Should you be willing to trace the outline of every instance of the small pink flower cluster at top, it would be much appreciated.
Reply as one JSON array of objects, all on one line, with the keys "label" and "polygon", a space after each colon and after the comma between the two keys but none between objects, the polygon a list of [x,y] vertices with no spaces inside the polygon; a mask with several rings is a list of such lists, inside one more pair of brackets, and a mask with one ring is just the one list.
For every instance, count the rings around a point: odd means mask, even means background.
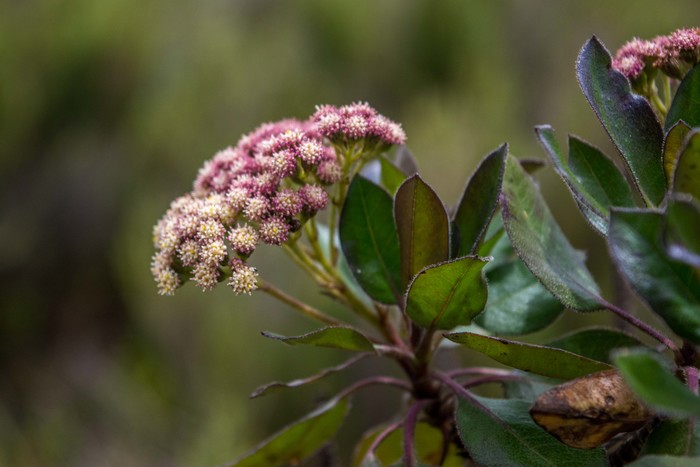
[{"label": "small pink flower cluster at top", "polygon": [[700,61],[700,28],[686,28],[677,30],[666,36],[659,36],[651,40],[633,39],[622,46],[617,52],[612,62],[612,67],[633,81],[640,77],[646,68],[653,70],[658,69],[673,78],[682,79],[684,75],[692,66]]},{"label": "small pink flower cluster at top", "polygon": [[[400,126],[380,115],[365,103],[342,107],[322,106],[309,121],[287,120],[264,124],[240,139],[236,146],[221,150],[200,169],[193,191],[176,199],[155,227],[153,234],[156,251],[152,261],[151,269],[161,294],[170,295],[189,277],[203,290],[211,289],[229,272],[229,284],[236,294],[250,293],[257,288],[257,271],[245,262],[261,241],[268,244],[281,245],[310,218],[329,204],[329,196],[324,187],[337,183],[344,175],[334,150],[324,139],[366,140],[372,145],[402,144],[406,139]],[[337,115],[332,129],[321,124],[320,119],[329,122],[330,115]],[[358,130],[360,124],[365,130]]]}]

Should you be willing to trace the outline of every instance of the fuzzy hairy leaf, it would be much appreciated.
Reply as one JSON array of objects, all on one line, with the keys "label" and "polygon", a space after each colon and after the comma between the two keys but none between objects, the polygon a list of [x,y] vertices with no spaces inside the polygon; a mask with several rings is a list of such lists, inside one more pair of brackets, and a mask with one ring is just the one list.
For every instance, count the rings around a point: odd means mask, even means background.
[{"label": "fuzzy hairy leaf", "polygon": [[396,165],[384,157],[380,157],[379,161],[381,168],[381,179],[382,185],[389,193],[394,194],[407,177]]},{"label": "fuzzy hairy leaf", "polygon": [[667,256],[661,241],[663,233],[663,215],[659,212],[647,210],[632,210],[612,209],[608,241],[613,258],[619,269],[632,287],[671,328],[677,334],[695,343],[700,343],[700,280],[691,266],[671,259]]},{"label": "fuzzy hairy leaf", "polygon": [[696,467],[700,462],[700,458],[695,458],[681,457],[662,455],[651,455],[647,456],[644,456],[629,464],[630,467]]},{"label": "fuzzy hairy leaf", "polygon": [[546,288],[566,306],[579,311],[591,311],[601,309],[599,289],[580,255],[571,245],[557,224],[534,181],[520,166],[515,158],[510,155],[507,159],[501,199],[503,221],[511,243],[521,259]]},{"label": "fuzzy hairy leaf", "polygon": [[584,94],[630,170],[643,197],[648,204],[657,205],[662,201],[666,189],[661,163],[663,135],[662,129],[650,105],[646,99],[632,92],[629,82],[622,74],[611,68],[611,55],[595,36],[584,45],[579,55],[576,67],[578,80]]},{"label": "fuzzy hairy leaf", "polygon": [[610,369],[610,365],[559,349],[530,344],[467,332],[445,334],[447,339],[481,353],[505,365],[525,371],[548,377],[567,380],[604,370]]},{"label": "fuzzy hairy leaf", "polygon": [[668,200],[666,215],[666,225],[664,236],[667,254],[672,258],[690,265],[696,268],[700,268],[700,202],[690,197],[677,195]]},{"label": "fuzzy hairy leaf", "polygon": [[667,114],[665,122],[665,130],[667,131],[680,120],[682,120],[692,127],[700,127],[700,65],[695,65],[693,69],[684,77],[676,92],[672,103]]},{"label": "fuzzy hairy leaf", "polygon": [[646,455],[699,456],[700,456],[700,435],[698,432],[698,419],[692,417],[681,419],[668,419],[661,421],[659,425],[653,430],[645,444],[641,454]]},{"label": "fuzzy hairy leaf", "polygon": [[383,189],[361,176],[355,176],[351,184],[341,214],[339,224],[339,234],[343,252],[352,273],[362,288],[371,298],[382,303],[393,304],[402,294],[400,271],[400,256],[397,230],[393,218],[393,202],[391,196]]},{"label": "fuzzy hairy leaf", "polygon": [[639,340],[627,334],[616,330],[603,328],[590,328],[577,331],[554,340],[547,343],[547,346],[561,349],[595,360],[607,363],[612,363],[611,356],[612,351],[620,348],[629,347],[635,347],[644,345]]},{"label": "fuzzy hairy leaf", "polygon": [[677,160],[673,180],[672,191],[679,193],[688,193],[700,201],[700,130],[696,129],[688,133],[685,144]]},{"label": "fuzzy hairy leaf", "polygon": [[287,337],[265,331],[261,334],[265,337],[281,341],[289,345],[308,345],[346,350],[364,352],[375,352],[374,347],[370,340],[360,332],[350,327],[326,327],[299,336]]},{"label": "fuzzy hairy leaf", "polygon": [[669,129],[665,136],[663,152],[663,165],[666,182],[667,187],[672,187],[675,173],[679,158],[685,145],[686,139],[688,134],[692,129],[682,121],[679,121]]}]

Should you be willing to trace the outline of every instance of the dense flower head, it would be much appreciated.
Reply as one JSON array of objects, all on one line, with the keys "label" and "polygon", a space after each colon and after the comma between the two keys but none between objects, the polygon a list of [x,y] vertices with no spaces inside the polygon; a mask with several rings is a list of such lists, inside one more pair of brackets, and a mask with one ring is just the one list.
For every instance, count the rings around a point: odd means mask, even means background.
[{"label": "dense flower head", "polygon": [[406,136],[400,125],[381,115],[366,103],[355,103],[339,107],[328,105],[318,106],[312,118],[316,125],[319,132],[325,137],[332,141],[352,141],[365,139],[371,143],[383,143],[387,145],[402,144],[406,141]]},{"label": "dense flower head", "polygon": [[151,269],[161,294],[170,295],[188,279],[204,290],[209,290],[229,276],[228,284],[237,293],[249,293],[257,288],[257,271],[245,263],[260,242],[281,246],[309,219],[327,206],[330,199],[325,187],[338,183],[345,175],[336,154],[336,147],[327,143],[337,137],[366,141],[366,147],[404,143],[405,135],[399,125],[382,116],[364,102],[341,107],[323,106],[307,121],[288,119],[261,125],[253,131],[241,137],[237,144],[219,151],[200,168],[192,192],[176,199],[154,229],[153,238],[156,251],[151,264]]},{"label": "dense flower head", "polygon": [[700,60],[700,28],[685,28],[677,30],[666,36],[659,36],[651,40],[644,40],[636,38],[623,45],[616,53],[611,66],[633,81],[637,79],[647,70],[660,70],[671,77],[680,79],[688,69]]}]

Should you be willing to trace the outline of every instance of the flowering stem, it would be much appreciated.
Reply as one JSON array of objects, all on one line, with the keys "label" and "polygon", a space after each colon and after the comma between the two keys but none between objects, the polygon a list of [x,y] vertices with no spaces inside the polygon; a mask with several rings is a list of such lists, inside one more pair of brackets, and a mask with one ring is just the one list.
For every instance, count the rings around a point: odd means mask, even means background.
[{"label": "flowering stem", "polygon": [[304,315],[310,318],[328,325],[335,326],[342,326],[346,323],[341,322],[306,304],[287,294],[271,284],[270,283],[259,280],[258,289],[263,291],[275,298],[290,306]]},{"label": "flowering stem", "polygon": [[675,354],[678,361],[682,361],[680,350],[676,344],[669,338],[654,328],[640,320],[626,311],[604,300],[602,304],[607,310],[611,311],[621,318],[660,342]]},{"label": "flowering stem", "polygon": [[686,379],[686,384],[691,391],[698,396],[699,388],[699,383],[698,379],[699,377],[698,373],[698,369],[692,366],[686,366],[684,368]]}]

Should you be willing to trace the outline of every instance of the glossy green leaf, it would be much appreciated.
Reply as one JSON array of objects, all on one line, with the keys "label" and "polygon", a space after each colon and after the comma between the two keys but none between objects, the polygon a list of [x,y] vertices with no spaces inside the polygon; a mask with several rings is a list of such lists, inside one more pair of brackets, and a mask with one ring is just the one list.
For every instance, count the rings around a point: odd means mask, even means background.
[{"label": "glossy green leaf", "polygon": [[381,168],[381,179],[382,185],[389,193],[394,194],[407,177],[398,167],[384,157],[380,157],[379,161]]},{"label": "glossy green leaf", "polygon": [[596,372],[612,368],[607,364],[574,354],[563,350],[466,332],[460,333],[445,334],[447,339],[481,353],[505,365],[525,371],[557,379],[568,380]]},{"label": "glossy green leaf", "polygon": [[666,413],[683,416],[700,415],[700,397],[694,394],[681,382],[669,370],[658,354],[654,354],[645,349],[630,350],[620,351],[614,355],[613,360],[631,389],[646,403],[657,410]]},{"label": "glossy green leaf", "polygon": [[685,456],[700,456],[700,436],[698,433],[698,420],[694,417],[681,419],[666,419],[662,421],[653,430],[645,444],[641,454],[646,455],[657,454],[662,455]]},{"label": "glossy green leaf", "polygon": [[370,297],[377,301],[390,304],[395,302],[403,293],[400,274],[400,256],[397,231],[393,218],[393,203],[390,195],[378,186],[361,176],[355,176],[350,186],[339,221],[339,235],[342,248],[350,269],[357,281]]},{"label": "glossy green leaf", "polygon": [[672,187],[675,173],[679,158],[685,145],[686,138],[691,129],[682,120],[673,125],[667,133],[664,140],[663,159],[663,165],[666,182],[667,187]]},{"label": "glossy green leaf", "polygon": [[687,73],[676,91],[674,98],[665,120],[665,130],[668,131],[673,125],[682,120],[692,127],[700,127],[700,65],[695,65],[693,69]]},{"label": "glossy green leaf", "polygon": [[612,329],[600,328],[590,328],[571,333],[549,342],[545,345],[560,349],[598,361],[612,363],[611,356],[611,352],[616,349],[627,347],[636,347],[644,345],[639,340],[627,334]]},{"label": "glossy green leaf", "polygon": [[508,146],[504,144],[484,158],[470,178],[455,212],[453,221],[459,232],[459,248],[457,252],[453,252],[454,257],[475,254],[486,232],[498,205],[498,199],[501,189],[506,157],[508,153]]},{"label": "glossy green leaf", "polygon": [[569,136],[569,160],[565,160],[563,153],[555,137],[553,130],[549,125],[535,127],[537,136],[550,158],[556,171],[568,187],[581,211],[591,226],[605,237],[607,231],[610,206],[622,206],[631,207],[635,205],[632,193],[624,177],[613,163],[601,152],[596,148],[573,136]]},{"label": "glossy green leaf", "polygon": [[279,382],[275,381],[256,388],[250,395],[251,399],[263,396],[273,392],[295,388],[311,384],[333,374],[344,370],[361,360],[367,357],[370,354],[359,354],[339,365],[325,369],[320,372],[309,377],[294,380],[287,382]]},{"label": "glossy green leaf", "polygon": [[687,136],[686,143],[679,156],[673,177],[672,191],[679,193],[688,193],[700,201],[700,130],[693,130]]},{"label": "glossy green leaf", "polygon": [[[420,422],[415,427],[414,440],[418,461],[430,465],[441,465],[447,467],[459,467],[463,466],[464,459],[458,456],[456,446],[451,444],[444,463],[440,463],[443,446],[443,435],[440,430],[424,422]],[[404,456],[403,443],[403,429],[399,428],[388,435],[378,446],[374,453],[374,459],[378,466],[388,466],[401,461]],[[352,467],[364,467],[368,465],[369,449],[378,436],[387,427],[381,426],[365,434],[356,448],[353,458]]]},{"label": "glossy green leaf", "polygon": [[403,182],[396,195],[394,205],[394,214],[398,231],[401,260],[401,276],[404,285],[408,285],[412,278],[423,268],[449,259],[450,234],[449,220],[443,204],[438,196],[417,174]]},{"label": "glossy green leaf", "polygon": [[246,467],[296,465],[317,451],[337,433],[348,411],[349,405],[345,400],[335,400],[326,404],[310,414],[279,432],[230,465],[234,467]]},{"label": "glossy green leaf", "polygon": [[522,372],[523,376],[527,375],[527,377],[519,380],[505,381],[502,384],[505,398],[510,399],[519,399],[527,401],[531,403],[535,401],[542,393],[550,389],[561,382],[557,379],[552,379]]},{"label": "glossy green leaf", "polygon": [[502,466],[565,466],[574,467],[607,466],[605,451],[601,448],[586,450],[577,449],[566,446],[544,431],[532,421],[528,413],[530,403],[522,400],[492,399],[474,396],[472,401],[459,397],[456,415],[456,421],[459,434],[471,456],[477,465]]},{"label": "glossy green leaf", "polygon": [[672,258],[700,269],[700,203],[691,197],[676,195],[669,200],[666,212],[666,225],[664,236],[667,254]]},{"label": "glossy green leaf", "polygon": [[290,337],[283,336],[265,331],[261,333],[265,337],[281,341],[289,345],[308,345],[346,350],[365,352],[374,352],[374,347],[370,340],[357,330],[349,327],[326,327],[303,335]]},{"label": "glossy green leaf", "polygon": [[474,256],[467,256],[425,268],[416,275],[409,287],[407,298],[406,313],[415,323],[423,327],[433,329],[451,329],[459,325],[468,325],[474,317],[483,310],[487,300],[487,284],[482,271],[488,260]]},{"label": "glossy green leaf", "polygon": [[525,264],[547,289],[565,305],[575,310],[584,311],[597,310],[601,308],[598,287],[580,255],[570,244],[557,224],[534,181],[524,171],[515,159],[509,156],[507,160],[501,199],[503,221],[511,243]]},{"label": "glossy green leaf", "polygon": [[663,132],[654,112],[646,99],[632,92],[628,81],[622,74],[611,68],[611,55],[597,38],[593,37],[582,48],[577,61],[577,77],[584,94],[629,168],[643,197],[648,204],[657,205],[662,201],[666,188],[661,164]]},{"label": "glossy green leaf", "polygon": [[500,264],[493,268],[488,268],[486,275],[488,283],[488,300],[485,310],[476,319],[477,324],[492,333],[500,335],[520,335],[534,332],[551,324],[563,312],[563,305],[536,279],[519,258],[515,257],[513,260]]},{"label": "glossy green leaf", "polygon": [[633,467],[697,467],[700,463],[700,458],[695,458],[681,457],[662,455],[648,455],[640,458],[634,462],[626,465]]},{"label": "glossy green leaf", "polygon": [[663,215],[655,211],[612,209],[608,241],[613,259],[632,287],[666,322],[677,334],[696,343],[700,343],[700,280],[691,266],[671,259],[667,256],[661,241],[663,230]]}]

